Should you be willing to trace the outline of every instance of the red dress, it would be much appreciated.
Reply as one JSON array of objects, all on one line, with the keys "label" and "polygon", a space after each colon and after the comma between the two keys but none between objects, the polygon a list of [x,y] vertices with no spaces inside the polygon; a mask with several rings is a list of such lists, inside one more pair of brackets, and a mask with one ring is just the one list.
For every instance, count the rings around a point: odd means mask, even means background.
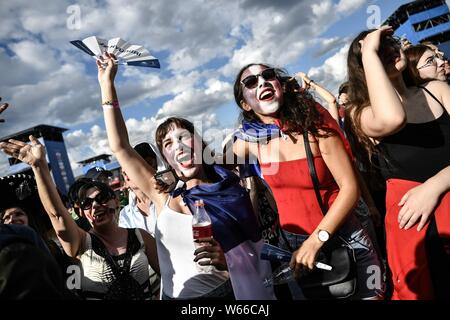
[{"label": "red dress", "polygon": [[[429,224],[419,232],[417,232],[417,224],[408,230],[399,229],[398,214],[401,208],[398,204],[406,192],[419,185],[435,175],[450,164],[450,116],[445,110],[443,115],[434,121],[416,124],[408,123],[403,129],[391,136],[384,138],[377,147],[380,151],[380,160],[381,172],[387,181],[386,210],[385,225],[388,263],[392,274],[392,281],[394,290],[392,299],[399,300],[440,299],[438,292],[446,292],[447,298],[450,293],[450,286],[445,283],[446,276],[429,270],[434,270],[432,255],[430,251],[440,250],[443,255],[445,248],[427,245],[426,235],[429,231]],[[434,213],[439,240],[445,243],[450,237],[450,192],[443,194]]]},{"label": "red dress", "polygon": [[[273,163],[260,163],[261,169],[265,180],[269,185],[272,190],[277,205],[280,221],[280,226],[285,230],[293,233],[302,234],[311,234],[323,218],[322,213],[315,195],[313,184],[309,172],[307,158]],[[331,174],[321,156],[316,156],[314,159],[316,170],[320,186],[320,193],[324,202],[327,207],[331,206],[337,196],[339,189]],[[278,172],[275,174],[271,174],[271,167],[278,164]]]},{"label": "red dress", "polygon": [[[268,183],[274,195],[279,213],[280,221],[280,226],[287,231],[299,234],[311,234],[315,229],[322,219],[323,215],[315,195],[314,189],[308,167],[307,158],[273,163],[260,163],[262,173],[266,182]],[[321,155],[313,157],[319,182],[319,188],[322,199],[326,207],[330,207],[338,195],[339,188]],[[350,158],[352,157],[350,147],[338,125],[325,108],[317,104],[316,107],[323,117],[323,126],[330,129],[339,136]],[[274,166],[278,166],[277,170],[273,170]]]}]

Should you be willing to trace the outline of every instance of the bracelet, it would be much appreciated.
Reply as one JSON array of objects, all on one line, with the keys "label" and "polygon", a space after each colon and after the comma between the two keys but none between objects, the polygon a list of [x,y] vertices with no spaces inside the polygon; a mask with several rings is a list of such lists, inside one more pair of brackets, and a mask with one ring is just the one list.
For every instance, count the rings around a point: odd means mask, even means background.
[{"label": "bracelet", "polygon": [[102,107],[110,109],[113,109],[120,108],[119,104],[120,103],[116,100],[112,101],[108,101],[102,102]]}]

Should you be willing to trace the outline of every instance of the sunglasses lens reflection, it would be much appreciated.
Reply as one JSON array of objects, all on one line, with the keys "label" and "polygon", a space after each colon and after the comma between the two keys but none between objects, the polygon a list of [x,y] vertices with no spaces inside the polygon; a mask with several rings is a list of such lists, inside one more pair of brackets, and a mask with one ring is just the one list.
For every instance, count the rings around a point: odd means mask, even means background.
[{"label": "sunglasses lens reflection", "polygon": [[259,74],[255,75],[251,75],[242,80],[242,82],[246,88],[251,89],[255,88],[257,86],[258,82],[258,76],[261,76],[264,80],[268,81],[273,80],[276,78],[276,73],[274,69],[272,68],[268,68],[270,69],[266,69]]},{"label": "sunglasses lens reflection", "polygon": [[102,191],[93,198],[88,198],[90,197],[85,198],[81,203],[81,208],[85,210],[91,208],[94,201],[100,204],[106,204],[109,200],[114,198],[114,196],[108,192],[106,191]]}]

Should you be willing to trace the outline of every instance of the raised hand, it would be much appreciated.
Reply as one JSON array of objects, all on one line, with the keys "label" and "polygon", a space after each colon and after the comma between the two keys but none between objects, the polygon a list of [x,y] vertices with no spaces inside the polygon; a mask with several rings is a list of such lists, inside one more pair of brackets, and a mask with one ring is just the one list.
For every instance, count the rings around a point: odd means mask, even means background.
[{"label": "raised hand", "polygon": [[106,52],[100,58],[96,60],[96,62],[98,69],[98,80],[100,84],[100,85],[113,83],[117,72],[118,65],[114,62],[117,58],[112,54],[110,54]]},{"label": "raised hand", "polygon": [[391,26],[383,26],[378,29],[375,30],[368,34],[367,35],[363,40],[359,41],[359,42],[361,46],[361,50],[362,54],[366,53],[367,52],[378,52],[380,47],[382,37],[387,35],[391,35],[393,32],[393,30]]},{"label": "raised hand", "polygon": [[[9,103],[4,103],[0,105],[0,114],[7,109],[9,105],[7,104]],[[0,123],[5,122],[5,120],[1,118],[0,119]],[[0,98],[0,102],[2,100],[1,96]]]},{"label": "raised hand", "polygon": [[302,88],[307,88],[311,83],[311,79],[303,72],[299,72],[295,74],[295,77],[298,78],[302,79]]},{"label": "raised hand", "polygon": [[12,139],[8,140],[8,142],[0,142],[0,147],[2,151],[8,155],[18,159],[23,162],[31,166],[37,166],[42,163],[46,161],[45,156],[45,148],[34,136],[30,135],[29,137],[31,144],[28,144],[24,142]]}]

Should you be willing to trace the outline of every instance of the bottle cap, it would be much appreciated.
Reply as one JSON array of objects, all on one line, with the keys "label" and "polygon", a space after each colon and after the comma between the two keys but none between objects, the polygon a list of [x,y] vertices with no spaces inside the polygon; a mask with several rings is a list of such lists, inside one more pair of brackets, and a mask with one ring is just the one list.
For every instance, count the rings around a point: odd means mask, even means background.
[{"label": "bottle cap", "polygon": [[195,202],[195,206],[198,207],[204,207],[204,203],[203,200],[196,200]]}]

